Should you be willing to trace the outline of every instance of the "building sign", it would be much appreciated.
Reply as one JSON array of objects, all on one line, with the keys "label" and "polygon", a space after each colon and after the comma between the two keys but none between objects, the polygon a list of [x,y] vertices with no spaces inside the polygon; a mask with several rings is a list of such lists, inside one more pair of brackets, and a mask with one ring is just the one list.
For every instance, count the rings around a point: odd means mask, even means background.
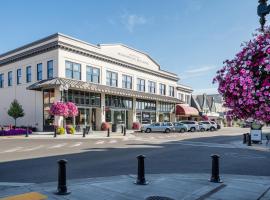
[{"label": "building sign", "polygon": [[118,55],[122,57],[124,57],[132,61],[133,61],[143,64],[149,65],[150,64],[146,61],[142,59],[135,55],[131,54],[126,54],[119,52],[118,51]]}]

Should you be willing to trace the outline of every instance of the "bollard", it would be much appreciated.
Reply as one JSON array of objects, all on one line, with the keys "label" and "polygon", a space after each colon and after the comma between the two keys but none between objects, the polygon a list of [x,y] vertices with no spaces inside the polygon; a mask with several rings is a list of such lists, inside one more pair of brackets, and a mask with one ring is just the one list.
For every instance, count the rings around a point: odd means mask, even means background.
[{"label": "bollard", "polygon": [[246,144],[247,140],[247,134],[243,134],[243,144]]},{"label": "bollard", "polygon": [[124,133],[124,126],[122,124],[121,129],[121,133]]},{"label": "bollard", "polygon": [[108,128],[107,131],[107,137],[110,137],[110,128]]},{"label": "bollard", "polygon": [[54,136],[56,139],[57,135],[57,128],[55,128],[54,131]]},{"label": "bollard", "polygon": [[83,128],[83,137],[87,136],[86,135],[86,128]]},{"label": "bollard", "polygon": [[124,134],[122,135],[126,136],[126,127],[124,127]]},{"label": "bollard", "polygon": [[58,171],[58,185],[57,192],[55,192],[55,194],[60,195],[67,195],[71,193],[71,192],[68,191],[66,183],[66,166],[67,160],[59,160],[58,163],[59,166]]},{"label": "bollard", "polygon": [[220,180],[219,171],[219,155],[213,154],[215,155],[211,155],[212,159],[212,173],[211,177],[210,182],[219,183],[223,182]]},{"label": "bollard", "polygon": [[27,126],[26,131],[25,137],[29,137],[29,126],[28,128]]},{"label": "bollard", "polygon": [[247,136],[248,140],[247,138],[248,144],[248,146],[252,146],[252,145],[251,141],[252,143],[251,138],[251,134],[248,134]]},{"label": "bollard", "polygon": [[148,183],[145,179],[145,171],[144,162],[145,156],[143,155],[139,155],[138,157],[137,155],[138,165],[137,179],[135,183],[135,184],[140,185],[147,185]]}]

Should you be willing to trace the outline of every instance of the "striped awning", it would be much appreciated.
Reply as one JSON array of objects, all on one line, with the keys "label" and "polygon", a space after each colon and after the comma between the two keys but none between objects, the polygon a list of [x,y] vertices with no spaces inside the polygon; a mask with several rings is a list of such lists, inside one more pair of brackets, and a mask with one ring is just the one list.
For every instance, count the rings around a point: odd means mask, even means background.
[{"label": "striped awning", "polygon": [[139,98],[151,100],[161,101],[173,103],[183,103],[182,101],[176,98],[155,94],[143,92],[121,88],[114,87],[86,82],[78,80],[63,78],[54,78],[52,79],[42,80],[27,87],[28,90],[36,90],[40,91],[45,89],[56,88],[67,85],[69,89],[81,90],[86,91],[97,92],[109,94],[114,95],[126,96]]},{"label": "striped awning", "polygon": [[177,106],[176,104],[176,115],[181,116],[199,116],[199,113],[197,109],[193,107],[186,105],[182,104],[178,104]]}]

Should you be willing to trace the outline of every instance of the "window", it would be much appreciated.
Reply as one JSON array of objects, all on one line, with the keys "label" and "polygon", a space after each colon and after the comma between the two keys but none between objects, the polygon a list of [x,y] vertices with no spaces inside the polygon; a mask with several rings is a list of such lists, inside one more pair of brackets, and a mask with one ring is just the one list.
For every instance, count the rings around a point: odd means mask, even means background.
[{"label": "window", "polygon": [[42,63],[38,63],[40,64],[37,64],[37,80],[42,80]]},{"label": "window", "polygon": [[161,84],[160,82],[160,94],[162,95],[166,95],[166,85],[165,84]]},{"label": "window", "polygon": [[77,80],[81,80],[81,65],[77,63],[69,62],[71,61],[66,61],[66,78],[76,79]]},{"label": "window", "polygon": [[22,74],[21,73],[21,69],[17,69],[17,84],[21,84]]},{"label": "window", "polygon": [[186,103],[189,104],[190,102],[190,95],[186,95]]},{"label": "window", "polygon": [[119,96],[107,95],[105,95],[105,103],[106,107],[115,108],[132,109],[133,107],[133,99],[131,98]]},{"label": "window", "polygon": [[169,96],[174,97],[174,88],[175,87],[171,86],[169,88]]},{"label": "window", "polygon": [[26,81],[27,83],[31,82],[31,66],[27,66],[29,67],[26,67]]},{"label": "window", "polygon": [[156,83],[152,81],[149,81],[148,84],[148,89],[149,93],[156,93]]},{"label": "window", "polygon": [[163,102],[159,102],[158,109],[159,112],[173,112],[174,110],[175,105],[172,103]]},{"label": "window", "polygon": [[145,80],[138,78],[137,81],[137,90],[140,91],[145,92]]},{"label": "window", "polygon": [[132,89],[132,77],[127,75],[123,75],[122,80],[122,88],[131,89]]},{"label": "window", "polygon": [[100,69],[89,66],[87,66],[86,71],[86,77],[87,81],[95,83],[99,83],[100,81]]},{"label": "window", "polygon": [[0,74],[0,88],[3,88],[4,86],[4,74]]},{"label": "window", "polygon": [[106,85],[116,87],[118,86],[118,74],[114,72],[108,71],[107,70],[106,77]]},{"label": "window", "polygon": [[53,78],[53,60],[51,60],[47,62],[47,78],[50,79],[48,78]]},{"label": "window", "polygon": [[12,71],[11,71],[9,72],[8,73],[8,86],[12,86]]}]

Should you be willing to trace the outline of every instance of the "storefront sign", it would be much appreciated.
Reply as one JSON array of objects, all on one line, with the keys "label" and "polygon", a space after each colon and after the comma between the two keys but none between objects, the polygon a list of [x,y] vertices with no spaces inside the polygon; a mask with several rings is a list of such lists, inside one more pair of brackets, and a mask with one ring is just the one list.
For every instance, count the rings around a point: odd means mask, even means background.
[{"label": "storefront sign", "polygon": [[252,130],[252,128],[250,134],[251,132],[251,139],[252,141],[256,141],[261,142],[262,138],[262,130]]}]

